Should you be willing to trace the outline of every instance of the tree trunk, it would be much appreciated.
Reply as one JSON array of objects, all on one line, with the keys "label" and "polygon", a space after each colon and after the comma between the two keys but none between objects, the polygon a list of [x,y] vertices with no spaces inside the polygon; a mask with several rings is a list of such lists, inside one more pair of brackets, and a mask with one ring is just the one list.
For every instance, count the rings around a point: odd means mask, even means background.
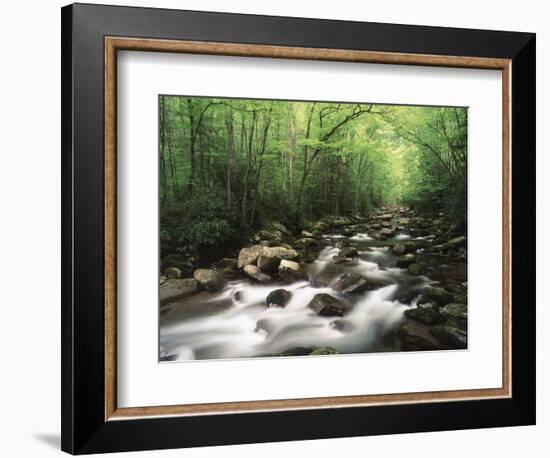
[{"label": "tree trunk", "polygon": [[227,201],[227,207],[229,211],[232,205],[231,186],[232,176],[235,165],[235,150],[234,143],[233,120],[233,112],[231,108],[229,108],[226,113],[225,121],[227,133],[227,170],[226,179]]},{"label": "tree trunk", "polygon": [[257,203],[260,185],[261,175],[262,170],[264,163],[264,155],[266,147],[268,134],[269,129],[271,120],[271,114],[272,106],[269,111],[266,115],[264,119],[264,127],[262,135],[261,146],[260,151],[258,155],[258,166],[254,189],[254,193],[252,198],[251,207],[250,222],[250,226],[252,226],[254,221],[255,211]]},{"label": "tree trunk", "polygon": [[251,123],[250,127],[248,143],[247,160],[247,164],[246,168],[244,181],[243,186],[243,193],[241,205],[241,221],[244,226],[247,220],[247,211],[249,188],[250,175],[252,166],[253,152],[253,145],[254,131],[256,122],[257,114],[256,110],[253,110]]},{"label": "tree trunk", "polygon": [[193,186],[194,184],[196,163],[195,156],[196,156],[195,149],[195,127],[192,98],[188,98],[187,101],[189,122],[190,124],[189,140],[190,144],[190,175],[188,181],[187,188],[187,192],[190,199],[193,193]]}]

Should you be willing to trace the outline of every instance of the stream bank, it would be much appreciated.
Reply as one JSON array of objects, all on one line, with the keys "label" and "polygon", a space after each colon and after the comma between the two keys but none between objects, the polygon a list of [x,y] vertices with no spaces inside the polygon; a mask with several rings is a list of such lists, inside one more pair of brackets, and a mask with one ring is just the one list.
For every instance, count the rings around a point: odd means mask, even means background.
[{"label": "stream bank", "polygon": [[314,223],[296,237],[281,224],[275,223],[267,230],[260,231],[235,256],[220,259],[207,268],[194,270],[192,278],[179,278],[185,274],[179,266],[164,266],[160,289],[160,361],[277,356],[327,355],[345,353],[463,349],[467,347],[467,241],[463,234],[453,233],[453,226],[442,214],[435,218],[421,216],[406,207],[384,207],[367,217],[333,217]]}]

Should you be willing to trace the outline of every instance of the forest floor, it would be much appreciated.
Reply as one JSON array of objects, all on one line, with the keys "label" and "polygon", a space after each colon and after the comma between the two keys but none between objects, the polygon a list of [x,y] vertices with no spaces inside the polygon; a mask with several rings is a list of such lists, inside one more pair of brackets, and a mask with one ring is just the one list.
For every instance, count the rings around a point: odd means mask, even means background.
[{"label": "forest floor", "polygon": [[240,250],[214,262],[207,268],[194,270],[192,278],[185,278],[185,267],[163,266],[160,290],[160,337],[161,361],[177,360],[274,356],[293,356],[392,351],[467,349],[468,308],[467,303],[467,240],[445,216],[425,217],[407,208],[394,206],[380,209],[365,217],[329,217],[312,224],[297,237],[279,223],[273,223],[268,229],[260,231]]}]

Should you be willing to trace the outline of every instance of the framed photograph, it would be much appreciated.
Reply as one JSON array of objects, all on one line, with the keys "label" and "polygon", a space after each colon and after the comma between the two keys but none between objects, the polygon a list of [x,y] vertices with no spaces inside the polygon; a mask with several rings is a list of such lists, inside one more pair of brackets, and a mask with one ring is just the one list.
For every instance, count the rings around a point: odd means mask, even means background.
[{"label": "framed photograph", "polygon": [[76,454],[535,424],[535,34],[525,33],[76,4],[62,8],[62,450]]}]

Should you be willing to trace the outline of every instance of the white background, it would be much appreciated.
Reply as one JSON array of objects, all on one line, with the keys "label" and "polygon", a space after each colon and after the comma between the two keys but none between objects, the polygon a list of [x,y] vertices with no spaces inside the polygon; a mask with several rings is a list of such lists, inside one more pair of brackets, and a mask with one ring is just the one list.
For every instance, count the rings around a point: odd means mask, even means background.
[{"label": "white background", "polygon": [[[501,111],[502,88],[500,71],[440,68],[242,58],[222,56],[195,56],[167,53],[123,52],[118,59],[118,197],[119,201],[118,226],[118,401],[120,407],[355,395],[502,387],[501,277],[501,168],[502,146]],[[427,105],[468,106],[469,226],[469,276],[468,280],[469,318],[468,351],[364,354],[341,355],[336,358],[249,358],[231,362],[216,360],[158,364],[158,281],[158,220],[158,93],[163,94],[207,95],[281,99],[356,101]],[[292,374],[292,383],[281,383],[281,374]],[[219,374],[233,383],[219,383]]]},{"label": "white background", "polygon": [[[11,457],[38,457],[59,456],[60,278],[60,142],[59,138],[60,84],[60,7],[64,2],[50,0],[34,1],[5,3],[0,14],[2,51],[0,121],[0,194],[2,214],[0,245],[0,354],[2,362],[0,384],[0,454]],[[367,454],[375,456],[450,457],[478,456],[482,452],[501,457],[548,456],[550,428],[548,389],[542,385],[547,384],[549,341],[543,334],[550,324],[542,305],[550,299],[548,291],[543,297],[542,285],[550,270],[543,266],[542,259],[550,259],[550,243],[543,244],[541,234],[550,227],[549,209],[542,210],[549,197],[549,185],[543,186],[542,178],[550,176],[550,162],[546,159],[542,164],[544,113],[550,108],[549,92],[542,89],[544,59],[550,45],[549,16],[540,0],[484,2],[469,0],[447,4],[436,1],[359,2],[355,0],[300,2],[289,0],[267,2],[232,0],[145,1],[133,0],[134,5],[311,17],[479,28],[537,31],[538,79],[538,235],[538,388],[539,411],[537,427],[528,427],[329,440],[136,453],[131,453],[124,456],[266,458],[302,455],[324,457],[339,455],[363,457]],[[109,0],[110,4],[124,4],[115,0]]]}]

